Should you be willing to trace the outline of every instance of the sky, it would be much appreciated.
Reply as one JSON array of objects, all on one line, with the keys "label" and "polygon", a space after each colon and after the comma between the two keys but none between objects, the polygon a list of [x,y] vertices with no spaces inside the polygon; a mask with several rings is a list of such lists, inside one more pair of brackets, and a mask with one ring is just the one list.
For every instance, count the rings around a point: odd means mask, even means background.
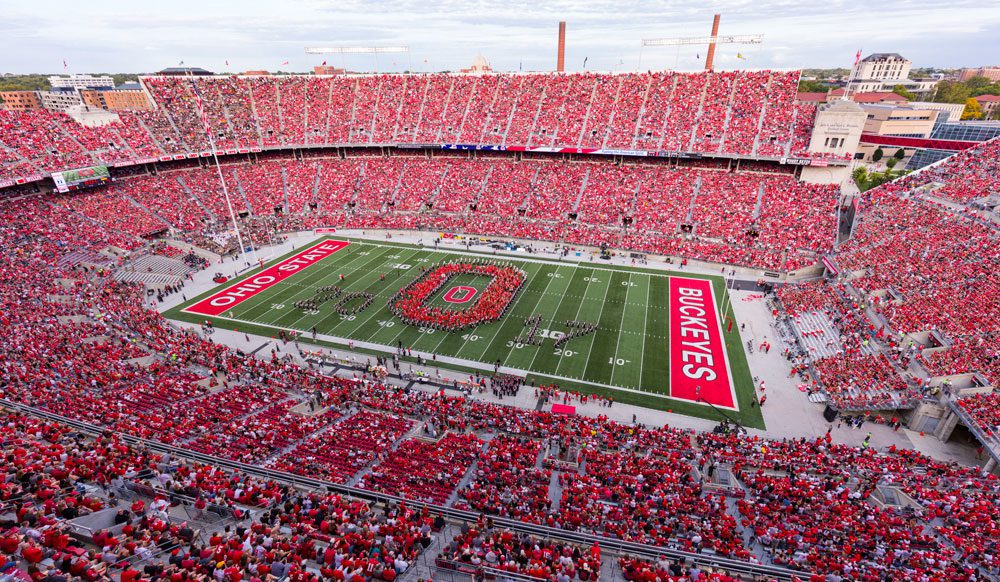
[{"label": "sky", "polygon": [[[386,0],[378,3],[355,0],[143,0],[128,2],[104,0],[0,0],[0,73],[151,72],[182,63],[219,72],[253,70],[309,71],[322,62],[361,71],[443,71],[466,67],[481,53],[495,70],[554,70],[558,21],[567,20],[567,70],[695,70],[704,66],[705,46],[640,48],[641,39],[708,36],[713,13],[722,13],[720,35],[763,34],[762,45],[719,45],[716,69],[819,68],[851,67],[856,52],[898,52],[920,66],[945,67],[1000,65],[1000,3],[977,0],[875,2],[763,0],[681,1],[532,0]],[[401,46],[409,46],[409,54],[326,56],[304,54],[307,46]]]}]

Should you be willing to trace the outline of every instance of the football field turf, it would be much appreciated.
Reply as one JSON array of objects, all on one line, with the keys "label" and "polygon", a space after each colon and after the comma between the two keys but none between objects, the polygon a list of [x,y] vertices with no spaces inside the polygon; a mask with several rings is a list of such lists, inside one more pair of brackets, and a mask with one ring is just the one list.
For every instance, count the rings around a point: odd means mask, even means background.
[{"label": "football field turf", "polygon": [[[481,252],[448,251],[390,242],[324,237],[165,313],[168,318],[197,323],[210,319],[216,326],[274,336],[281,330],[296,330],[304,343],[312,341],[312,333],[358,342],[360,351],[394,353],[399,344],[415,352],[465,360],[490,373],[496,361],[537,383],[555,383],[565,388],[612,397],[617,401],[709,418],[721,417],[708,403],[749,426],[763,427],[758,407],[752,407],[753,385],[737,326],[728,327],[719,312],[727,294],[723,278],[593,263],[562,262],[526,254],[514,257]],[[524,283],[501,319],[453,332],[406,324],[389,310],[386,303],[398,291],[440,263],[485,261],[511,266],[524,272]],[[490,277],[463,271],[425,298],[424,305],[449,310],[471,309],[490,284]],[[570,331],[567,321],[595,324],[596,329],[557,345],[560,336]],[[524,323],[530,317],[540,318],[534,334],[536,346],[517,341],[535,327]],[[341,295],[324,300],[318,296],[336,287]],[[440,365],[466,371],[468,367],[452,361]],[[372,303],[357,313],[349,313],[370,297]],[[315,308],[294,304],[304,300],[316,301]]]}]

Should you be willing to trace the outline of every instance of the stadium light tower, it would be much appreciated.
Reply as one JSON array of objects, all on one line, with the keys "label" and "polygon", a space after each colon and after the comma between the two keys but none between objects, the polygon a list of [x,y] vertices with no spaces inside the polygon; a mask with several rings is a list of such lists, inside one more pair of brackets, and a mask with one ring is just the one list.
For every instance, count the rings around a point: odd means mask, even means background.
[{"label": "stadium light tower", "polygon": [[707,37],[689,37],[654,39],[643,39],[641,42],[639,68],[641,68],[642,49],[646,47],[700,45],[709,45],[705,63],[705,71],[712,71],[714,61],[716,44],[735,44],[758,45],[763,43],[763,35],[756,34],[752,35],[731,35],[719,36],[718,31],[720,19],[720,14],[714,15],[711,35]]},{"label": "stadium light tower", "polygon": [[372,46],[368,47],[358,46],[336,47],[305,47],[305,54],[338,54],[342,56],[349,54],[373,54],[376,62],[376,71],[379,67],[378,55],[383,54],[406,53],[408,60],[408,69],[412,71],[412,63],[410,57],[410,50],[408,46],[404,45],[397,46]]}]

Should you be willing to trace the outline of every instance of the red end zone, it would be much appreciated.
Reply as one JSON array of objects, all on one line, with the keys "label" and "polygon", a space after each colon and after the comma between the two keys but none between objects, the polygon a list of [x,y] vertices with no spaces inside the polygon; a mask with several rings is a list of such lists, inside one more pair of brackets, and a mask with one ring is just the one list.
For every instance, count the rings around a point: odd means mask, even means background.
[{"label": "red end zone", "polygon": [[669,283],[670,343],[669,347],[670,367],[670,394],[672,398],[696,402],[703,400],[721,408],[736,409],[735,393],[722,334],[722,329],[710,280],[679,277],[671,277]]},{"label": "red end zone", "polygon": [[323,241],[256,274],[184,309],[185,312],[211,316],[216,316],[280,282],[313,264],[348,246],[348,241]]}]

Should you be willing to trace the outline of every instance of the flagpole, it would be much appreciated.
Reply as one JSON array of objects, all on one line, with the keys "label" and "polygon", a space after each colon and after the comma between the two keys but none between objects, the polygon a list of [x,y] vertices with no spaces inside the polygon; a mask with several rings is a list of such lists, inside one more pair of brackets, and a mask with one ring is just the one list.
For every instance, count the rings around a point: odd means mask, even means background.
[{"label": "flagpole", "polygon": [[[212,155],[223,192],[229,214],[232,221],[237,238],[241,255],[245,263],[250,264],[247,260],[245,247],[230,197],[217,155],[217,150],[203,105],[199,94],[189,70],[188,72],[189,82],[191,83],[191,87],[195,94],[197,106],[199,110],[204,128],[209,139]],[[257,257],[255,249],[251,244],[255,263]]]}]

